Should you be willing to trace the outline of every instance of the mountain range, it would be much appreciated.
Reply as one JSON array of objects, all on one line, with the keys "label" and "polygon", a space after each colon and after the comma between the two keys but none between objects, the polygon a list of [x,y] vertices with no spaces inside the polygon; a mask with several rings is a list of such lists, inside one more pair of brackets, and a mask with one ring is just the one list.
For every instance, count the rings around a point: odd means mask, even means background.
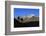
[{"label": "mountain range", "polygon": [[39,21],[39,16],[33,16],[35,15],[31,16],[19,16],[14,18],[21,23],[26,23],[34,21]]}]

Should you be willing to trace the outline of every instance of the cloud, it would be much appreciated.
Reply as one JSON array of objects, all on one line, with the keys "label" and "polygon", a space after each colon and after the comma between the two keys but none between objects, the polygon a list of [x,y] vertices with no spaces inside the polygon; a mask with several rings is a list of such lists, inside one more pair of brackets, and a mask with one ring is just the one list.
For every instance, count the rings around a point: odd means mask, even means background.
[{"label": "cloud", "polygon": [[31,16],[35,16],[35,14],[31,14]]}]

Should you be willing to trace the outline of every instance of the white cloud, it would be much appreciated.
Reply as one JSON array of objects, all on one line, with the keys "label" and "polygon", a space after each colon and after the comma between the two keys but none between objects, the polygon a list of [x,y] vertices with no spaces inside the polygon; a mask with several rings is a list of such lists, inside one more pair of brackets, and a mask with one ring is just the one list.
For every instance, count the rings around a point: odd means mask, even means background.
[{"label": "white cloud", "polygon": [[35,16],[35,14],[31,14],[31,16]]}]

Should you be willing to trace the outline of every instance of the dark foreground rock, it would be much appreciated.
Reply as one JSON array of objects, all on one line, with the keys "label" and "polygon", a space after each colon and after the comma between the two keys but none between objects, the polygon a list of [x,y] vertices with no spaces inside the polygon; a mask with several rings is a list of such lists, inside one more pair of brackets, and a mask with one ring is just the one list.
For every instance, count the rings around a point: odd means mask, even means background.
[{"label": "dark foreground rock", "polygon": [[33,21],[26,23],[21,23],[15,19],[14,20],[14,25],[15,29],[17,27],[39,27],[39,21]]}]

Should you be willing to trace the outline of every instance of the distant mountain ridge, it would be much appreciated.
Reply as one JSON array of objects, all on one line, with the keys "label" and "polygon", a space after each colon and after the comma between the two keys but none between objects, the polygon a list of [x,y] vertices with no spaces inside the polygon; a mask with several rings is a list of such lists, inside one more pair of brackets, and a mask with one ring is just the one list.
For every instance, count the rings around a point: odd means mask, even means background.
[{"label": "distant mountain ridge", "polygon": [[[17,19],[18,21],[23,23],[28,22],[35,21],[39,21],[39,17],[37,16],[33,16],[35,15],[31,16],[25,16],[19,17],[20,16],[16,17],[14,18]],[[20,18],[18,20],[18,17]],[[21,21],[21,19],[22,19],[22,20]]]}]

